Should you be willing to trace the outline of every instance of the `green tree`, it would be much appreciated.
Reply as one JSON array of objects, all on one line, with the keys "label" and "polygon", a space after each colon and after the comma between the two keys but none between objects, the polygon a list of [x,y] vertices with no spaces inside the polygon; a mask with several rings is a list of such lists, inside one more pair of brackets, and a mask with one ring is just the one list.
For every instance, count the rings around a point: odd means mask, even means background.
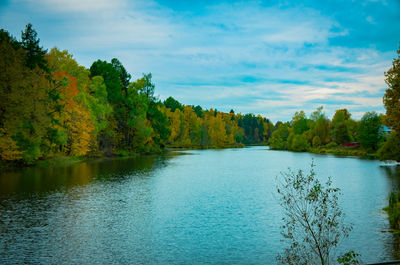
[{"label": "green tree", "polygon": [[124,92],[125,96],[127,96],[127,91],[131,77],[131,75],[127,72],[125,68],[122,64],[117,58],[113,58],[111,61],[111,64],[115,70],[119,73],[120,84],[122,89]]},{"label": "green tree", "polygon": [[33,28],[32,23],[27,23],[25,30],[21,34],[21,42],[22,46],[27,53],[26,60],[26,65],[32,69],[38,66],[43,70],[48,71],[47,62],[45,58],[46,50],[39,46],[40,39],[37,36],[37,32]]},{"label": "green tree", "polygon": [[112,64],[105,61],[97,60],[92,65],[90,68],[90,72],[92,77],[97,76],[102,76],[107,89],[108,101],[113,105],[121,105],[123,101],[122,93],[122,89],[120,77],[120,73],[114,67]]},{"label": "green tree", "polygon": [[243,116],[239,116],[238,119],[238,125],[243,128],[243,129],[245,133],[245,143],[249,144],[262,142],[264,138],[264,131],[263,118],[260,116],[256,116],[253,114],[246,114]]},{"label": "green tree", "polygon": [[201,118],[203,117],[203,110],[201,106],[198,105],[194,107],[193,108],[197,116]]},{"label": "green tree", "polygon": [[304,134],[300,135],[296,134],[293,137],[293,139],[290,146],[290,150],[298,152],[303,152],[308,150],[309,148],[309,144]]},{"label": "green tree", "polygon": [[141,92],[145,95],[152,101],[156,101],[154,100],[156,99],[154,95],[155,86],[152,82],[151,80],[152,78],[152,74],[150,73],[146,74],[143,74],[143,77],[139,80],[136,82],[140,83],[141,88]]},{"label": "green tree", "polygon": [[5,42],[9,44],[14,50],[19,50],[17,49],[22,48],[22,46],[20,42],[16,40],[14,36],[13,36],[7,31],[3,29],[0,29],[0,42]]},{"label": "green tree", "polygon": [[318,137],[320,141],[319,145],[323,144],[324,145],[331,141],[329,136],[330,130],[330,122],[323,112],[323,107],[321,106],[315,111],[310,115],[310,120],[314,122],[312,128],[311,127],[312,133],[312,137],[318,136]]},{"label": "green tree", "polygon": [[169,137],[171,133],[170,129],[168,127],[168,122],[167,117],[161,110],[162,106],[164,105],[160,102],[153,102],[151,101],[148,108],[147,117],[154,131],[152,137],[157,147],[161,147],[164,148]]},{"label": "green tree", "polygon": [[319,147],[321,145],[321,141],[319,136],[317,135],[313,137],[312,144],[313,147]]},{"label": "green tree", "polygon": [[307,122],[306,116],[304,111],[299,111],[301,112],[296,112],[292,118],[292,125],[293,131],[294,133],[299,135],[302,134],[309,129]]},{"label": "green tree", "polygon": [[335,260],[334,251],[342,239],[348,236],[353,226],[344,223],[344,214],[338,203],[340,192],[338,188],[332,187],[332,182],[329,178],[325,184],[321,183],[316,176],[313,162],[309,173],[305,174],[301,169],[296,173],[290,170],[277,178],[278,183],[277,188],[278,199],[284,211],[283,224],[281,233],[288,244],[283,253],[278,255],[277,259],[282,264],[330,264]]},{"label": "green tree", "polygon": [[287,140],[289,136],[290,133],[288,124],[286,123],[279,123],[278,128],[274,131],[269,139],[269,145],[271,149],[284,150],[287,148]]},{"label": "green tree", "polygon": [[107,101],[107,90],[103,77],[99,76],[94,76],[91,81],[89,85],[89,94],[86,95],[87,104],[91,113],[96,132],[99,133],[105,130],[108,126],[107,120],[107,116],[111,114],[112,110],[111,106]]},{"label": "green tree", "polygon": [[379,116],[376,112],[366,112],[363,116],[360,122],[358,129],[358,139],[361,144],[361,146],[367,150],[368,150],[372,151],[377,150],[381,137],[380,129],[382,122]]},{"label": "green tree", "polygon": [[170,108],[173,113],[177,108],[181,111],[183,111],[183,107],[181,103],[173,98],[174,97],[169,97],[164,101],[164,105],[168,108]]},{"label": "green tree", "polygon": [[378,156],[380,160],[393,160],[400,161],[400,136],[398,132],[397,131],[393,131],[389,136],[385,143],[382,146],[378,151]]},{"label": "green tree", "polygon": [[337,109],[332,120],[332,133],[336,143],[340,144],[354,140],[351,137],[348,126],[351,114],[349,113],[347,109],[339,109],[338,111]]}]

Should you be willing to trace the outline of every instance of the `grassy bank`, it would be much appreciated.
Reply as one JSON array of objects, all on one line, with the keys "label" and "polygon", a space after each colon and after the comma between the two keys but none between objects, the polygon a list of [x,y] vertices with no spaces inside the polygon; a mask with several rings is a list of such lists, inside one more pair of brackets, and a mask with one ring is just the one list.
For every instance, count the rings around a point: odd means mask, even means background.
[{"label": "grassy bank", "polygon": [[111,153],[91,153],[86,156],[68,156],[60,155],[38,160],[31,164],[27,164],[20,161],[0,161],[0,170],[9,170],[21,167],[53,167],[70,165],[87,161],[88,160],[105,158],[110,157],[119,157],[123,158],[136,157],[143,155],[151,155],[162,154],[166,152],[178,149],[183,150],[190,150],[213,149],[236,148],[242,148],[246,146],[243,144],[233,144],[235,145],[217,146],[190,146],[174,145],[170,145],[163,149],[159,148],[154,148],[138,152],[123,150],[116,150]]},{"label": "grassy bank", "polygon": [[398,191],[394,191],[390,194],[389,201],[389,205],[383,209],[388,213],[390,226],[394,229],[396,234],[400,234],[400,192]]},{"label": "grassy bank", "polygon": [[163,153],[157,150],[151,153],[144,153],[130,152],[123,150],[117,150],[111,154],[101,153],[91,153],[85,156],[76,156],[56,155],[51,157],[40,159],[32,163],[28,164],[21,161],[0,161],[0,170],[4,171],[24,167],[51,167],[66,166],[84,162],[89,160],[106,158],[109,157],[136,157],[140,155],[154,154]]},{"label": "grassy bank", "polygon": [[335,147],[324,147],[312,148],[308,150],[309,152],[319,154],[332,154],[340,156],[354,156],[358,157],[363,158],[377,159],[378,158],[376,153],[369,153],[366,151],[360,148],[350,148],[339,146]]},{"label": "grassy bank", "polygon": [[236,143],[238,144],[219,146],[210,146],[192,145],[169,145],[167,146],[167,150],[180,149],[193,149],[197,150],[206,149],[216,149],[235,148],[242,148],[246,146],[246,145],[240,143]]}]

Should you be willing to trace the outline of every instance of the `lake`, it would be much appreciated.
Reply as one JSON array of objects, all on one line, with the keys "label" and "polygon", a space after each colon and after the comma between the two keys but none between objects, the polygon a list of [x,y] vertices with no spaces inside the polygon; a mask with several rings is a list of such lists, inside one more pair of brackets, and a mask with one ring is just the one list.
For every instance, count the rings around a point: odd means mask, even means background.
[{"label": "lake", "polygon": [[343,242],[339,252],[351,249],[361,254],[363,262],[374,262],[395,259],[395,238],[388,232],[389,226],[386,213],[382,210],[393,187],[398,187],[400,176],[400,167],[385,166],[379,161],[353,158],[269,150],[265,147],[249,147],[240,149],[174,151],[162,156],[149,156],[126,159],[102,159],[66,166],[47,168],[24,168],[0,174],[0,264],[32,263],[53,264],[274,264],[276,256],[283,248],[280,232],[282,211],[277,201],[275,189],[276,177],[288,168],[309,170],[313,158],[318,176],[324,182],[330,175],[334,185],[342,190],[340,203],[346,215],[346,221],[354,225],[351,236]]}]

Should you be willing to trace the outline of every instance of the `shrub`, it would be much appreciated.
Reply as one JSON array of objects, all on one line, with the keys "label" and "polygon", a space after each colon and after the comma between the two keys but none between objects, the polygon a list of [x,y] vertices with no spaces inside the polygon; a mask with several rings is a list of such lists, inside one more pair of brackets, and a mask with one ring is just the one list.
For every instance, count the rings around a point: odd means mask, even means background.
[{"label": "shrub", "polygon": [[319,147],[321,144],[321,140],[319,136],[314,136],[312,140],[312,146],[315,147]]}]

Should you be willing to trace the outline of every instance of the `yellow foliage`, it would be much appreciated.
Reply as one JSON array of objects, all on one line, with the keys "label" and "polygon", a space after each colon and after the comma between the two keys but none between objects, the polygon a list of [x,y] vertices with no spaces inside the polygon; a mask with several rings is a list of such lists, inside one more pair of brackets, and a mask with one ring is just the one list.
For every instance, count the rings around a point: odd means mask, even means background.
[{"label": "yellow foliage", "polygon": [[22,153],[18,148],[17,143],[9,136],[5,134],[5,130],[1,128],[0,131],[0,158],[3,160],[10,160],[8,161],[20,159],[22,158]]},{"label": "yellow foliage", "polygon": [[69,154],[75,156],[82,156],[86,154],[91,150],[91,146],[93,142],[92,136],[95,129],[90,115],[88,111],[81,104],[77,104],[71,111],[66,113],[65,124],[67,128],[68,138],[68,142],[67,146]]},{"label": "yellow foliage", "polygon": [[167,109],[166,112],[167,118],[169,122],[170,126],[170,129],[171,133],[169,138],[168,141],[171,144],[175,142],[181,135],[181,128],[183,116],[182,112],[178,109],[177,109],[173,112],[170,111],[170,109]]}]

